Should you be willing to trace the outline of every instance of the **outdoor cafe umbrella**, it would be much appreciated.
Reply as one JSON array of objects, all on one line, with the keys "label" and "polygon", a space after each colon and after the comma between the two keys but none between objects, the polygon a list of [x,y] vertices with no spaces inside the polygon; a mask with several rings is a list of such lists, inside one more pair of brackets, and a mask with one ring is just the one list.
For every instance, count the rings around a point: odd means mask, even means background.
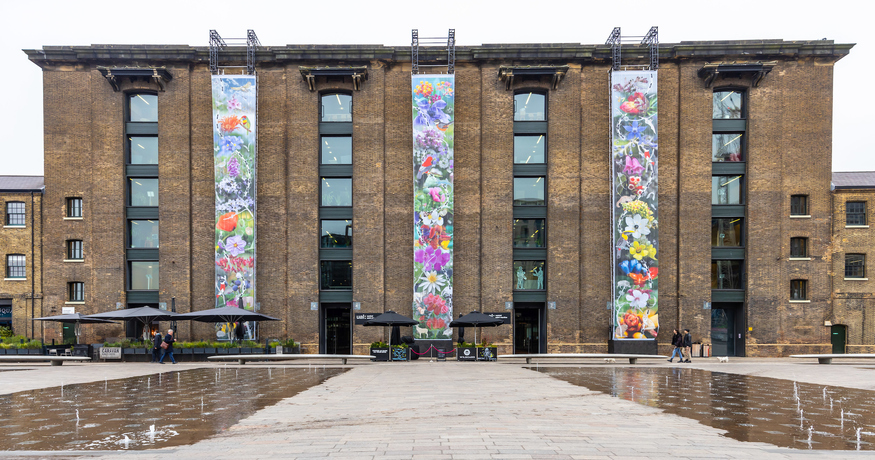
[{"label": "outdoor cafe umbrella", "polygon": [[[388,311],[380,315],[379,315],[372,319],[365,322],[363,326],[389,326],[394,327],[419,325],[419,322],[408,317],[399,314],[393,311]],[[389,344],[390,353],[391,355],[392,336],[390,333]]]},{"label": "outdoor cafe umbrella", "polygon": [[192,320],[202,322],[225,323],[235,323],[247,321],[279,321],[279,319],[253,311],[237,307],[227,307],[216,308],[200,311],[181,314],[177,316],[177,319]]},{"label": "outdoor cafe umbrella", "polygon": [[479,312],[474,311],[462,316],[457,319],[450,322],[449,327],[474,327],[474,342],[476,345],[476,327],[490,327],[499,326],[505,322],[499,318],[495,318]]},{"label": "outdoor cafe umbrella", "polygon": [[87,318],[92,319],[139,321],[146,327],[154,321],[168,321],[175,320],[181,315],[164,310],[160,310],[152,307],[140,307],[113,311],[84,316]]},{"label": "outdoor cafe umbrella", "polygon": [[64,323],[70,323],[74,324],[74,333],[76,337],[76,343],[79,344],[79,338],[81,330],[80,328],[81,324],[102,323],[114,323],[110,320],[90,318],[80,313],[74,313],[72,314],[65,314],[45,317],[35,318],[35,320],[46,321],[52,321]]}]

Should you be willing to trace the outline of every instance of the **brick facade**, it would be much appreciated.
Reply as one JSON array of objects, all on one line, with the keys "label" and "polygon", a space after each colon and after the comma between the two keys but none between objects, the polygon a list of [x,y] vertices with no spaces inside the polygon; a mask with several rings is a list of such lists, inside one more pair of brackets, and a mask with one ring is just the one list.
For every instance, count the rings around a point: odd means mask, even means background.
[{"label": "brick facade", "polygon": [[[830,340],[822,325],[832,310],[830,176],[833,66],[851,47],[827,42],[749,42],[661,44],[659,77],[660,123],[660,351],[667,352],[672,327],[690,327],[695,339],[708,343],[712,319],[703,305],[711,300],[711,107],[713,90],[726,85],[745,90],[749,109],[747,134],[744,326],[744,355],[773,356],[824,350]],[[600,45],[541,45],[537,54],[528,46],[490,45],[457,49],[455,141],[455,316],[473,311],[501,311],[513,298],[513,90],[542,90],[548,99],[547,229],[547,300],[558,306],[546,312],[547,352],[606,352],[610,335],[611,263],[610,132],[609,47]],[[44,217],[45,315],[61,307],[67,282],[82,279],[87,283],[84,313],[97,313],[126,303],[124,111],[126,91],[155,91],[159,100],[160,302],[174,300],[180,313],[212,307],[214,198],[210,81],[207,50],[199,47],[49,47],[26,52],[44,73],[46,191]],[[393,310],[409,315],[412,298],[412,229],[410,49],[401,47],[290,46],[272,48],[258,54],[258,298],[263,312],[283,320],[262,325],[261,337],[294,337],[307,353],[320,350],[319,312],[309,307],[319,299],[319,95],[338,90],[353,94],[353,198],[354,228],[352,297],[367,312]],[[697,72],[707,64],[750,60],[775,60],[774,69],[754,88],[750,77],[721,79],[709,87]],[[509,91],[498,77],[500,65],[568,65],[567,72],[554,90],[547,79],[516,82]],[[96,67],[164,68],[173,76],[164,90],[148,80],[123,80],[116,92]],[[314,92],[301,77],[300,66],[368,66],[368,79],[355,91],[350,78],[317,78]],[[73,236],[85,241],[86,261],[75,265],[62,263],[62,243]],[[790,235],[809,237],[812,259],[805,262],[788,259]],[[369,342],[385,337],[382,329],[353,327],[354,352],[365,353]],[[810,195],[811,218],[790,219],[789,199],[796,192]],[[63,220],[64,199],[80,195],[86,207],[82,221]],[[512,352],[513,327],[482,330],[505,353]],[[809,303],[790,303],[789,281],[809,279]],[[180,323],[180,338],[210,338],[213,325]],[[87,342],[120,335],[118,326],[86,327]],[[639,64],[635,49],[625,49],[624,64]]]},{"label": "brick facade", "polygon": [[[32,318],[42,316],[42,247],[40,239],[42,228],[40,218],[43,196],[42,186],[29,190],[5,188],[6,179],[11,176],[0,177],[0,209],[2,224],[0,231],[0,261],[3,265],[3,275],[0,279],[0,307],[6,308],[11,307],[11,326],[13,334],[29,337],[40,337],[39,331],[44,325],[39,321],[33,322]],[[7,256],[11,254],[25,256],[24,278],[8,278]],[[24,204],[24,225],[7,225],[7,206],[10,202]],[[37,177],[29,177],[25,180],[42,183],[42,179]]]}]

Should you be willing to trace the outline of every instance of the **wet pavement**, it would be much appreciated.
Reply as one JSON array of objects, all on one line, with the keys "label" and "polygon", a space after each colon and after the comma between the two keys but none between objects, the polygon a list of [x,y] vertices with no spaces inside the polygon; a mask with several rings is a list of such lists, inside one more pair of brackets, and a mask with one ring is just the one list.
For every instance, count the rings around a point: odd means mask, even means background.
[{"label": "wet pavement", "polygon": [[[682,367],[667,363],[635,366],[588,361],[535,366],[539,370],[551,369],[572,374],[583,370],[610,383],[607,372],[616,370],[615,382],[627,382],[629,399],[574,384],[528,368],[523,362],[471,363],[421,361],[406,363],[348,365],[350,370],[256,412],[210,437],[193,444],[142,450],[95,451],[79,448],[54,452],[32,449],[0,452],[0,456],[15,457],[156,459],[156,455],[190,459],[288,458],[437,459],[633,458],[637,459],[722,458],[870,458],[867,444],[875,440],[862,424],[860,416],[841,392],[848,389],[871,390],[875,385],[873,365],[854,363],[827,366],[784,359],[735,359],[726,365],[703,359]],[[768,397],[793,396],[793,381],[799,396],[803,431],[808,421],[830,414],[822,392],[827,385],[827,399],[833,397],[833,415],[842,406],[845,410],[844,440],[851,429],[861,428],[861,451],[834,449],[816,433],[835,428],[814,426],[810,451],[805,431],[796,433],[792,449],[754,440],[740,441],[729,437],[728,430],[708,425],[652,403],[638,404],[642,392],[653,395],[659,379],[672,378],[673,372],[690,372],[689,381],[717,384],[714,376],[694,377],[691,369],[718,371],[729,376],[779,377],[787,382],[764,382],[779,387]],[[26,372],[0,372],[0,394],[48,385],[46,379],[103,383],[103,378],[153,375],[156,366],[131,363],[53,367],[29,366]],[[708,393],[707,405],[692,405],[704,413],[743,412],[730,403],[738,403],[749,410],[758,390],[772,390],[757,383],[739,400]],[[777,419],[775,424],[799,424],[795,404],[777,413],[762,410]],[[210,371],[214,379],[218,368],[227,373],[236,365],[192,364]],[[281,368],[307,370],[308,364],[290,364]],[[629,369],[646,377],[618,377]],[[241,367],[266,369],[269,365],[254,363]],[[728,390],[734,379],[719,377]]]}]

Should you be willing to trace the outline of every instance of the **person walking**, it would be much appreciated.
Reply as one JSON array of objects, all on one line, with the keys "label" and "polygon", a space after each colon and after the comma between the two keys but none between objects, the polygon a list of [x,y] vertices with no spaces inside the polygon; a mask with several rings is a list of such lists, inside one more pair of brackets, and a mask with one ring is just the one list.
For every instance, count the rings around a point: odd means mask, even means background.
[{"label": "person walking", "polygon": [[685,360],[680,361],[686,363],[691,363],[690,359],[691,355],[692,341],[690,331],[689,329],[684,329],[684,334],[682,339],[682,343],[685,356]]},{"label": "person walking", "polygon": [[676,355],[680,358],[680,361],[683,361],[683,354],[682,350],[683,344],[683,337],[676,328],[673,331],[673,335],[671,340],[671,344],[674,348],[671,357],[667,361],[672,362]]},{"label": "person walking", "polygon": [[177,364],[174,358],[173,353],[173,344],[175,340],[173,336],[174,331],[171,329],[169,329],[167,334],[164,338],[161,346],[165,349],[159,361],[160,364],[164,364],[163,361],[165,357],[169,355],[170,359],[173,364]]},{"label": "person walking", "polygon": [[151,363],[155,363],[159,361],[162,349],[160,344],[163,342],[163,338],[160,332],[156,331],[156,332],[153,338],[152,358]]}]

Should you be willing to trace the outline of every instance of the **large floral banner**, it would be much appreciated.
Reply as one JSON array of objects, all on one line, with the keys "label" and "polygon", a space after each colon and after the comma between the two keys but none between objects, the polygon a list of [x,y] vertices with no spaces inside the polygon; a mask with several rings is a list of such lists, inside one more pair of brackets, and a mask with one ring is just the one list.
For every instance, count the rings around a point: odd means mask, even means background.
[{"label": "large floral banner", "polygon": [[215,304],[217,308],[228,306],[252,309],[255,303],[256,207],[256,77],[247,75],[213,75],[212,82],[216,224],[215,222]]},{"label": "large floral banner", "polygon": [[454,146],[454,75],[412,75],[413,100],[413,134],[414,226],[414,317],[420,324],[414,328],[415,339],[452,339],[452,330],[448,327],[452,317],[453,273],[453,216],[454,196],[453,192]]},{"label": "large floral banner", "polygon": [[612,145],[611,152],[613,199],[612,213],[613,223],[613,311],[614,339],[655,339],[658,332],[658,144],[657,72],[653,71],[615,71],[611,73],[612,129]]}]

